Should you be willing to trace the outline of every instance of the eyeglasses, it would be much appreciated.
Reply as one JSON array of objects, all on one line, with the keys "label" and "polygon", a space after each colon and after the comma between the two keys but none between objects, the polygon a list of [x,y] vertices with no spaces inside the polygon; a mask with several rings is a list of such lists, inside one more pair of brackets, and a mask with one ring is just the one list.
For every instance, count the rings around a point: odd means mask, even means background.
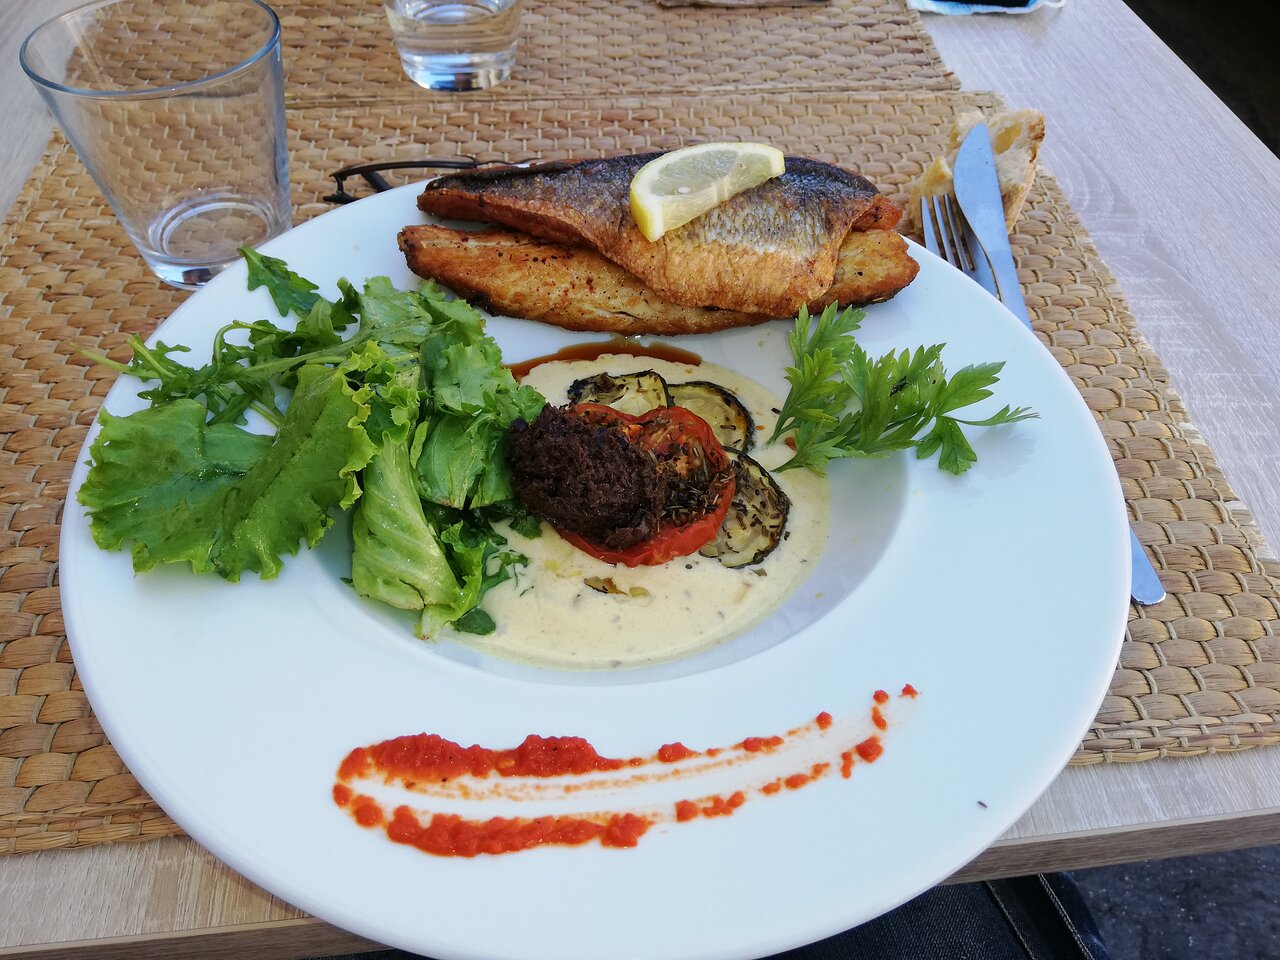
[{"label": "eyeglasses", "polygon": [[324,201],[335,204],[348,204],[361,198],[346,191],[346,181],[353,177],[360,177],[376,192],[385,192],[393,187],[382,174],[386,171],[404,169],[468,170],[491,166],[515,166],[530,162],[526,161],[501,162],[497,161],[480,161],[470,157],[430,158],[420,160],[390,161],[357,164],[345,167],[332,174],[336,187],[335,192],[323,197]]}]

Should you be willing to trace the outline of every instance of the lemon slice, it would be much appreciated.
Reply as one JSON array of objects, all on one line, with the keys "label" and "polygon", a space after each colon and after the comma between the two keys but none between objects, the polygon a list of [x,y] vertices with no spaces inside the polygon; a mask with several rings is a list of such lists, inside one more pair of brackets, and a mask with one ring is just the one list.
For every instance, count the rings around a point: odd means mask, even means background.
[{"label": "lemon slice", "polygon": [[630,205],[635,220],[642,234],[651,241],[707,212],[735,195],[782,174],[785,169],[783,152],[771,146],[757,143],[722,142],[690,146],[666,153],[643,166],[631,180]]}]

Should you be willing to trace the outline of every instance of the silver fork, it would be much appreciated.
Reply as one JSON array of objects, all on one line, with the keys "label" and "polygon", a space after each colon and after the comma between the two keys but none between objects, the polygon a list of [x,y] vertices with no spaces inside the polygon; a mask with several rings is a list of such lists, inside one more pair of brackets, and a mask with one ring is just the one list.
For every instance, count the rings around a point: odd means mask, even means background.
[{"label": "silver fork", "polygon": [[[995,277],[984,251],[969,226],[953,194],[921,197],[920,222],[926,247],[930,252],[943,258],[976,281],[997,299],[1001,299]],[[1154,566],[1130,524],[1131,580],[1131,595],[1135,602],[1144,605],[1159,603],[1165,598],[1165,592]],[[1027,326],[1031,326],[1023,305],[1023,311],[1013,311],[1024,318]]]},{"label": "silver fork", "polygon": [[920,221],[926,247],[932,253],[941,257],[977,282],[994,297],[1001,299],[992,271],[985,255],[968,225],[953,193],[921,197]]},{"label": "silver fork", "polygon": [[969,244],[966,222],[953,195],[949,194],[922,196],[920,220],[927,250],[942,257],[970,276],[976,267],[976,262]]}]

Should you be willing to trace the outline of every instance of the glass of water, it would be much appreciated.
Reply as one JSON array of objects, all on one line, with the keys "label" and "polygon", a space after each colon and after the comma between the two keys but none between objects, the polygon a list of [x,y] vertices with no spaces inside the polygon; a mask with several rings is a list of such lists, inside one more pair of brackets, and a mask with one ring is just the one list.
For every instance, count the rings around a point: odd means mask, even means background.
[{"label": "glass of water", "polygon": [[165,282],[192,290],[238,258],[237,247],[256,245],[288,229],[291,219],[279,23],[275,13],[259,0],[98,0],[36,27],[21,47],[20,62],[150,268]]},{"label": "glass of water", "polygon": [[521,0],[383,0],[406,74],[416,83],[428,89],[461,91],[485,89],[508,79],[516,57]]}]

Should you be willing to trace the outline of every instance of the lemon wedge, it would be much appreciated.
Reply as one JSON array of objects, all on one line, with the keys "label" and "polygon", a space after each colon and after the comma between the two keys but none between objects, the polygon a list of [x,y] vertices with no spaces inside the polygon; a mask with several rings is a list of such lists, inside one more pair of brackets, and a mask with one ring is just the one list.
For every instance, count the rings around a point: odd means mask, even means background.
[{"label": "lemon wedge", "polygon": [[785,172],[784,155],[780,150],[766,144],[733,142],[722,142],[689,146],[666,153],[643,166],[632,179],[630,190],[630,205],[635,220],[642,234],[651,241],[707,212],[735,195],[780,175]]}]

